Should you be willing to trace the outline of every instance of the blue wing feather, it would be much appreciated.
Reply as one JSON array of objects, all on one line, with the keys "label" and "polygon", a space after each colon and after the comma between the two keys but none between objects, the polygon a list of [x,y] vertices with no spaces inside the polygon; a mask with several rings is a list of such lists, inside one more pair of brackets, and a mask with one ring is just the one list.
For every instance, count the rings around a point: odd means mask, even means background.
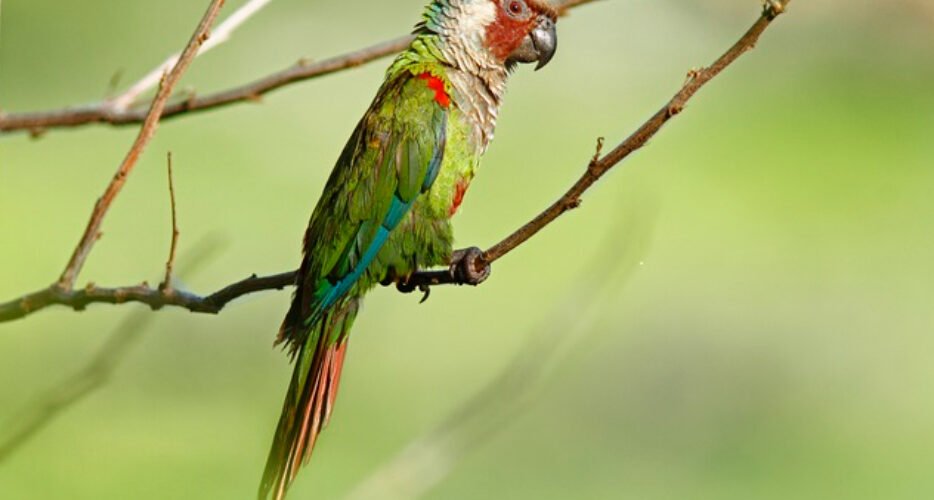
[{"label": "blue wing feather", "polygon": [[[321,314],[347,293],[360,278],[379,253],[392,231],[411,209],[419,195],[428,191],[437,177],[444,157],[444,152],[447,136],[447,111],[439,106],[434,109],[435,115],[432,123],[436,132],[428,145],[432,149],[428,164],[423,167],[411,163],[419,161],[419,145],[416,139],[403,139],[404,148],[398,156],[392,151],[385,152],[388,161],[404,162],[404,165],[396,165],[395,171],[399,172],[396,188],[388,208],[383,216],[379,226],[374,233],[371,222],[363,221],[357,231],[355,239],[361,246],[348,244],[341,261],[353,264],[338,278],[325,278],[319,281],[311,306],[311,310],[304,320],[306,325],[314,323]],[[414,195],[403,196],[412,192],[410,188],[411,183],[418,183]],[[421,131],[403,131],[404,135],[418,136]],[[411,179],[411,173],[418,171],[420,179]],[[393,140],[386,143],[393,144]]]}]

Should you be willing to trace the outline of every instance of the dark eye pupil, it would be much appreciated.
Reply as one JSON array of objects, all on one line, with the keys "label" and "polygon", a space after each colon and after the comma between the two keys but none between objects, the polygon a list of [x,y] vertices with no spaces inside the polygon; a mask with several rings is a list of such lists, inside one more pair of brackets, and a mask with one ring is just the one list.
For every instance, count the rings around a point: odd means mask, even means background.
[{"label": "dark eye pupil", "polygon": [[510,11],[514,14],[518,14],[521,13],[522,9],[521,4],[518,2],[510,2],[509,7]]}]

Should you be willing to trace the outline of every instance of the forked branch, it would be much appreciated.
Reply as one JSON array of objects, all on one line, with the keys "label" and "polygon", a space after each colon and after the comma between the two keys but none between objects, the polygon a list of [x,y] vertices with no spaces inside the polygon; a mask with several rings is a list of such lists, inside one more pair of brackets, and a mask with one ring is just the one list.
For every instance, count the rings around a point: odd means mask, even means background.
[{"label": "forked branch", "polygon": [[[783,13],[790,0],[769,0],[765,5],[762,15],[739,40],[710,66],[690,72],[686,81],[680,90],[645,123],[607,154],[602,155],[603,139],[599,139],[596,152],[578,181],[550,206],[529,222],[484,252],[480,264],[491,264],[518,247],[566,212],[580,206],[582,195],[595,183],[615,166],[644,145],[659,132],[666,123],[683,111],[688,101],[705,85],[746,52],[754,48],[762,34],[777,16]],[[406,283],[408,287],[426,285],[451,284],[456,283],[454,273],[435,271],[416,275]]]},{"label": "forked branch", "polygon": [[[302,60],[289,67],[249,83],[203,96],[192,95],[167,105],[161,112],[161,118],[166,119],[245,102],[256,102],[264,95],[282,87],[349,69],[398,53],[409,45],[414,36],[406,35],[382,42],[338,56],[313,63]],[[147,80],[145,77],[118,98],[96,103],[56,110],[5,114],[0,111],[0,134],[7,132],[24,131],[38,137],[50,129],[75,127],[98,123],[119,126],[141,123],[147,115],[146,110],[131,107],[132,102],[141,94]],[[562,16],[573,8],[596,0],[562,0],[553,4]],[[236,13],[230,17],[236,19]]]},{"label": "forked branch", "polygon": [[164,108],[175,86],[196,56],[199,49],[209,37],[209,31],[226,0],[213,0],[172,70],[163,77],[156,95],[151,104],[142,126],[133,144],[102,196],[98,199],[85,230],[57,284],[61,290],[71,290],[85,262],[100,234],[101,225],[111,205],[120,192],[142,153],[155,134]]},{"label": "forked branch", "polygon": [[[491,264],[524,243],[564,213],[579,206],[582,195],[605,174],[635,151],[643,147],[670,120],[679,114],[698,91],[746,52],[754,47],[763,33],[771,24],[774,19],[784,12],[791,0],[769,0],[759,18],[741,38],[710,66],[691,72],[681,89],[647,121],[631,135],[606,154],[600,150],[587,165],[578,181],[554,203],[529,222],[484,252],[482,258],[482,264]],[[194,312],[217,313],[229,302],[243,295],[264,290],[279,289],[295,284],[295,271],[261,278],[255,276],[229,286],[211,295],[204,297],[177,291],[161,291],[145,285],[110,289],[91,287],[81,290],[68,291],[54,286],[4,304],[0,304],[0,322],[21,318],[31,313],[53,304],[65,305],[79,310],[92,303],[107,303],[142,302],[156,309],[168,306],[182,307]],[[456,284],[455,274],[446,271],[425,271],[414,275],[406,284],[410,286]]]}]

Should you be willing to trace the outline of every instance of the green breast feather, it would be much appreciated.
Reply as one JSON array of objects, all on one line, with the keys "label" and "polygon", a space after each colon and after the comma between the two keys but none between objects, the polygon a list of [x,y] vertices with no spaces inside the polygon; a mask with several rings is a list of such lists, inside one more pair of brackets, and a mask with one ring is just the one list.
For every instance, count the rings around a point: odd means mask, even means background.
[{"label": "green breast feather", "polygon": [[414,74],[409,70],[384,85],[370,109],[360,122],[340,157],[314,213],[306,236],[303,307],[305,324],[313,323],[325,309],[347,293],[362,294],[388,275],[405,276],[421,267],[446,264],[452,250],[452,233],[448,222],[456,198],[460,197],[478,161],[477,148],[471,145],[463,115],[450,103],[449,87],[436,71]]}]

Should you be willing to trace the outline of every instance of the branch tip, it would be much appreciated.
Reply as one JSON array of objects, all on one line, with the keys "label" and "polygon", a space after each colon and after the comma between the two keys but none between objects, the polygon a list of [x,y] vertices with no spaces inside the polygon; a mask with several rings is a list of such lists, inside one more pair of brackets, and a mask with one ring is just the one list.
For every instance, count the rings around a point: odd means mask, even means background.
[{"label": "branch tip", "polygon": [[163,292],[171,290],[172,286],[172,278],[176,257],[178,242],[180,234],[177,221],[176,197],[175,193],[173,171],[173,161],[172,152],[167,152],[167,171],[171,216],[171,223],[172,227],[169,253],[165,268],[165,273],[164,280],[160,283],[159,288]]},{"label": "branch tip", "polygon": [[597,137],[595,152],[590,162],[589,166],[592,168],[598,164],[603,151],[605,141],[605,137]]},{"label": "branch tip", "polygon": [[780,15],[786,12],[786,7],[789,0],[765,0],[764,7],[763,16],[767,18],[769,21],[773,20]]}]

